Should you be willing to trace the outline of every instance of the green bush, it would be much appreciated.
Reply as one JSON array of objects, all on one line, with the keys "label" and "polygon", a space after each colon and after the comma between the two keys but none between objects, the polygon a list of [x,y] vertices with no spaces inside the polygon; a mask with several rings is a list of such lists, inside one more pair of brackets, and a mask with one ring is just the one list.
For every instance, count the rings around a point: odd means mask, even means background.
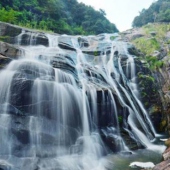
[{"label": "green bush", "polygon": [[2,8],[1,10],[0,8],[0,21],[12,23],[14,23],[18,20],[17,19],[18,12],[14,11],[13,9],[7,10],[4,9],[6,8]]}]

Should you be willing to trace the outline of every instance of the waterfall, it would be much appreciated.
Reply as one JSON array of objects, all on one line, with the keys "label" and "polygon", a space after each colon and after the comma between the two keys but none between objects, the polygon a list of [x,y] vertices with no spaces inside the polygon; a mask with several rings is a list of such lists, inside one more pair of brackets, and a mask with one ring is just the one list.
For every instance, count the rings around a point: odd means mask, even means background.
[{"label": "waterfall", "polygon": [[87,37],[45,34],[23,30],[21,34],[15,37],[15,42],[23,51],[19,59],[11,61],[4,70],[0,72],[1,81],[0,86],[0,158],[6,163],[7,169],[18,170],[18,169],[31,170],[37,169],[42,170],[106,170],[107,162],[103,156],[113,152],[129,151],[133,149],[131,145],[128,141],[130,139],[135,147],[140,148],[152,146],[151,142],[155,137],[155,132],[149,117],[140,100],[140,95],[137,87],[134,56],[130,55],[127,50],[127,43],[109,40],[112,35],[106,34],[95,36],[87,36]]}]

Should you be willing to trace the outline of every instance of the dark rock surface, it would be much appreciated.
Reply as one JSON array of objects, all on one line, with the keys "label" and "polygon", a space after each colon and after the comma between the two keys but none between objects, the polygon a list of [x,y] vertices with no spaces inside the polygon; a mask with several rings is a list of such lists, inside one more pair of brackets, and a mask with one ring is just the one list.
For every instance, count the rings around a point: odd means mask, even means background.
[{"label": "dark rock surface", "polygon": [[6,65],[10,63],[12,59],[8,57],[4,57],[6,56],[0,54],[0,69],[3,69]]},{"label": "dark rock surface", "polygon": [[6,57],[13,59],[18,59],[16,58],[20,57],[21,53],[22,50],[17,46],[12,45],[4,42],[0,42],[0,54]]}]

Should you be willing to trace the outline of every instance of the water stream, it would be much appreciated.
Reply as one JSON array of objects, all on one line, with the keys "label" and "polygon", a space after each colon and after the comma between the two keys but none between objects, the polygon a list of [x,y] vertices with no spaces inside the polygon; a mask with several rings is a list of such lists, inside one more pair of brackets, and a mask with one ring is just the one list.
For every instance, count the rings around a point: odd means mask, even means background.
[{"label": "water stream", "polygon": [[141,102],[137,84],[134,57],[129,54],[127,50],[127,43],[109,40],[111,35],[105,34],[97,36],[90,36],[86,37],[76,36],[67,36],[44,34],[48,41],[45,45],[38,41],[39,34],[23,30],[21,34],[15,37],[16,43],[22,50],[20,58],[9,63],[5,69],[0,72],[1,81],[0,88],[0,154],[0,161],[7,170],[105,170],[109,169],[120,170],[115,166],[116,158],[107,156],[112,153],[130,153],[134,155],[131,150],[144,148],[162,151],[163,147],[152,144],[156,134],[148,115]]}]

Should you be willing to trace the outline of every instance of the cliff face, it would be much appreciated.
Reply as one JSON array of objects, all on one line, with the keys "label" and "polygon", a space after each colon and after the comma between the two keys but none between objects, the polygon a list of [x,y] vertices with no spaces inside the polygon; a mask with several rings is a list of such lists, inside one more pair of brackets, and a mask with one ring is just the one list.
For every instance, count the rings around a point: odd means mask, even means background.
[{"label": "cliff face", "polygon": [[[149,114],[154,126],[159,133],[165,130],[168,131],[169,113],[169,93],[170,81],[169,65],[170,61],[169,52],[169,45],[170,37],[168,29],[168,25],[163,27],[165,33],[160,33],[156,30],[158,30],[160,26],[158,25],[153,29],[152,24],[144,28],[140,28],[126,31],[121,34],[123,40],[131,42],[138,47],[138,49],[134,46],[129,44],[128,48],[129,54],[137,56],[140,58],[135,58],[138,84],[140,93],[140,97],[143,103]],[[48,47],[49,43],[48,37],[42,32],[31,30],[25,29],[25,32],[23,32],[23,28],[9,24],[1,23],[0,26],[0,55],[1,53],[0,59],[1,63],[0,67],[4,68],[11,60],[16,59],[21,56],[24,51],[20,46],[25,46],[29,45],[32,40],[34,45],[42,45]],[[74,56],[75,50],[71,44],[69,46],[64,43],[70,43],[68,38],[61,38],[60,36],[59,41],[60,41],[59,46],[64,49],[69,50]],[[163,65],[153,70],[151,63],[147,60],[147,56],[153,56],[157,58],[158,61],[162,61]],[[77,76],[74,69],[67,64],[66,65],[60,64],[58,62],[54,57],[52,62],[54,67],[63,67],[63,69],[71,70],[69,71],[75,74],[73,76]],[[159,49],[154,46],[149,47],[146,45],[141,45],[141,41],[145,40],[148,41],[155,38],[159,40],[155,40],[159,43]],[[86,51],[83,52],[87,54],[98,55],[102,52],[96,48],[94,43],[94,49],[91,47]],[[87,39],[79,38],[79,43],[84,46],[89,46]],[[22,35],[22,39],[20,40],[20,44],[17,45],[16,38],[18,35]],[[30,34],[34,34],[33,35],[30,40]],[[34,40],[36,37],[36,41]],[[148,47],[150,50],[148,51]]]},{"label": "cliff face", "polygon": [[[158,24],[154,23],[156,24],[149,24],[144,26],[140,28],[136,28],[122,33],[122,37],[131,42],[135,45],[140,52],[140,59],[144,61],[146,63],[146,67],[150,70],[150,79],[154,84],[156,88],[154,89],[154,93],[151,94],[151,89],[149,84],[145,84],[145,89],[149,89],[144,91],[146,92],[146,97],[145,99],[145,96],[143,100],[149,102],[150,106],[149,108],[147,105],[148,104],[144,102],[144,103],[151,115],[156,116],[155,113],[159,116],[162,115],[162,121],[160,125],[159,130],[168,131],[170,135],[169,119],[170,120],[169,114],[170,116],[170,101],[169,97],[170,91],[170,55],[170,25],[168,24]],[[147,98],[151,98],[147,101],[146,99]],[[140,75],[143,76],[143,74]]]}]

